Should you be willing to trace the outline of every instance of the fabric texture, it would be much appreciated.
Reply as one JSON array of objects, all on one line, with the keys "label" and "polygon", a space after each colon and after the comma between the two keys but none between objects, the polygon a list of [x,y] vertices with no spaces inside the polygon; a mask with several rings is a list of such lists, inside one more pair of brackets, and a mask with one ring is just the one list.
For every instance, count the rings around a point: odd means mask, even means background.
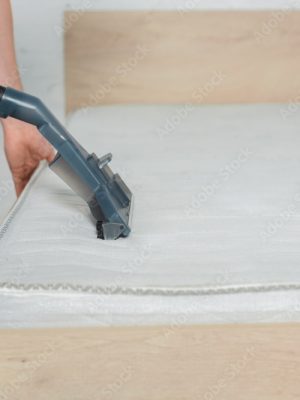
[{"label": "fabric texture", "polygon": [[[178,314],[183,311],[185,301],[192,298],[197,305],[194,314],[202,313],[206,322],[204,309],[198,310],[204,296],[217,304],[216,296],[225,296],[233,312],[240,296],[248,300],[243,303],[246,314],[249,297],[266,292],[269,299],[277,293],[290,293],[292,297],[285,303],[297,313],[296,301],[300,284],[300,223],[299,212],[300,190],[299,126],[300,116],[294,114],[284,118],[284,105],[237,106],[181,106],[116,106],[82,110],[71,116],[68,123],[69,130],[88,151],[101,155],[111,151],[114,157],[111,166],[114,172],[118,171],[135,195],[131,237],[111,242],[97,239],[95,225],[86,204],[78,197],[46,167],[41,167],[1,227],[0,236],[0,291],[12,305],[18,296],[61,296],[63,292],[73,296],[105,296],[122,296],[132,304],[140,302],[137,314],[152,307],[153,320],[157,321],[160,301],[164,303],[163,310],[170,304],[172,315],[176,314],[176,301],[180,303]],[[134,321],[134,308],[129,306],[131,316]],[[116,304],[114,299],[104,304]],[[183,300],[173,300],[177,295]]]}]

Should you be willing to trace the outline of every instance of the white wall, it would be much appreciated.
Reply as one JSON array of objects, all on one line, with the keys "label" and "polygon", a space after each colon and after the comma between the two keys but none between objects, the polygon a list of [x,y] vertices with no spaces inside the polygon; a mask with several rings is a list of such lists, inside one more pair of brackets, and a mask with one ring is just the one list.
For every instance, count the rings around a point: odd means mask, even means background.
[{"label": "white wall", "polygon": [[[63,22],[63,10],[68,9],[80,10],[153,9],[193,10],[200,9],[255,9],[300,8],[300,0],[173,0],[51,0],[12,0],[15,24],[15,36],[18,60],[25,89],[31,93],[41,97],[62,121],[64,117],[63,66],[63,36],[62,32]],[[11,187],[11,181],[3,152],[2,146],[0,152],[0,220],[6,213],[14,199],[14,193]],[[0,139],[2,143],[2,132],[0,132]]]}]

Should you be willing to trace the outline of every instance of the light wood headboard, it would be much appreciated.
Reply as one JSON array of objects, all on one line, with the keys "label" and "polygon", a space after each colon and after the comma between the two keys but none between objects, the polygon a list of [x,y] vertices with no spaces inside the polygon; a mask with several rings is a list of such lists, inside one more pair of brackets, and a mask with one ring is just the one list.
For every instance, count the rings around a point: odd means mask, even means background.
[{"label": "light wood headboard", "polygon": [[118,12],[65,12],[65,51],[66,107],[67,111],[89,106],[118,103],[217,103],[288,102],[300,95],[300,12],[274,11],[255,12],[245,11],[192,12],[166,11],[147,12],[141,11],[123,11]]}]

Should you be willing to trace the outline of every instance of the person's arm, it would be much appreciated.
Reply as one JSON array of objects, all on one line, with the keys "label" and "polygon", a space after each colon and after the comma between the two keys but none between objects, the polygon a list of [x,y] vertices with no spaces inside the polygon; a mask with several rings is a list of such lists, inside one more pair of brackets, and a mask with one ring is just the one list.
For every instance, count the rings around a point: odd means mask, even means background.
[{"label": "person's arm", "polygon": [[[53,157],[53,149],[45,139],[40,134],[37,129],[32,126],[16,120],[9,118],[5,120],[1,120],[4,130],[4,146],[7,159],[12,173],[17,195],[21,193],[40,161],[44,159],[51,161]],[[13,27],[11,8],[9,0],[0,0],[0,86],[6,86],[13,87],[17,89],[22,89],[21,80],[18,71],[14,46]]]}]

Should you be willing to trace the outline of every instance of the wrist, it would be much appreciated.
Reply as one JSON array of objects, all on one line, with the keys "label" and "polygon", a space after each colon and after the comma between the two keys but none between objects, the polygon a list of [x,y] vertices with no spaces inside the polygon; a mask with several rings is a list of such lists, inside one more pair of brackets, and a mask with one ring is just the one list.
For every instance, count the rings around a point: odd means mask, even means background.
[{"label": "wrist", "polygon": [[[20,123],[21,122],[13,118],[7,117],[9,118],[0,118],[0,122],[3,128],[4,132],[4,134],[9,133],[11,130],[11,128],[17,128]],[[1,79],[1,76],[0,78],[0,85],[4,87],[11,87],[18,90],[23,90],[22,87],[22,85],[20,79],[18,79],[12,84],[6,84],[8,83],[5,79]]]},{"label": "wrist", "polygon": [[6,141],[12,137],[18,138],[21,133],[23,137],[26,136],[29,126],[23,122],[15,119],[13,118],[7,117],[9,118],[3,119],[1,121],[3,128],[3,132],[5,142]]},{"label": "wrist", "polygon": [[3,128],[3,130],[4,136],[8,134],[10,125],[11,125],[9,121],[7,120],[9,119],[1,119],[1,124]]},{"label": "wrist", "polygon": [[[15,69],[15,72],[3,73],[0,74],[0,85],[5,87],[9,87],[13,88],[17,90],[23,90],[22,84],[21,81],[20,74],[18,69]],[[0,69],[1,71],[1,66]]]},{"label": "wrist", "polygon": [[14,119],[7,117],[9,118],[1,119],[1,123],[3,127],[4,131],[4,133],[9,133],[9,132],[13,127],[15,123]]}]

